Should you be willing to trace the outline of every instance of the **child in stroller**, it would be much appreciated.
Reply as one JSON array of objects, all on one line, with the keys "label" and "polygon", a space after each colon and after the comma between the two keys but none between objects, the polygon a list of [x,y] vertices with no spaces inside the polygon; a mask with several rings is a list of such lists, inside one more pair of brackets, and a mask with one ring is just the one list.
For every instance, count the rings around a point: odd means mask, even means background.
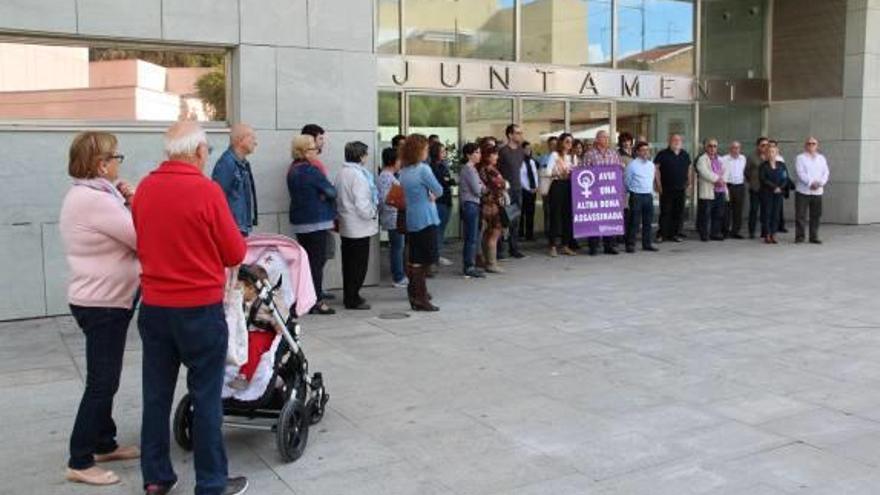
[{"label": "child in stroller", "polygon": [[[255,373],[263,355],[270,350],[276,336],[282,333],[284,327],[275,321],[271,308],[259,302],[259,291],[251,279],[268,280],[269,277],[265,269],[258,265],[243,265],[239,271],[238,282],[243,294],[244,313],[247,317],[248,329],[248,361],[240,367],[238,373],[229,385],[234,390],[246,390]],[[277,293],[273,295],[274,306],[278,308],[285,320],[287,319],[280,297]]]},{"label": "child in stroller", "polygon": [[[322,420],[329,397],[324,386],[321,372],[310,373],[309,364],[302,347],[300,323],[296,320],[297,314],[307,313],[316,300],[306,253],[298,243],[284,236],[269,234],[257,234],[247,238],[248,250],[243,268],[239,270],[238,276],[245,286],[250,286],[256,294],[248,313],[269,315],[273,330],[249,332],[249,349],[252,335],[264,333],[271,337],[270,349],[264,352],[257,352],[256,369],[244,391],[224,386],[223,395],[224,425],[228,427],[269,430],[275,433],[277,447],[284,462],[294,462],[304,453],[308,439],[309,426]],[[188,394],[179,401],[174,418],[174,436],[177,443],[186,450],[192,450],[193,407],[191,398]],[[227,370],[227,384],[243,371],[238,366],[229,366]],[[255,265],[261,267],[262,271],[252,270]],[[290,315],[285,317],[286,308],[290,308]]]}]

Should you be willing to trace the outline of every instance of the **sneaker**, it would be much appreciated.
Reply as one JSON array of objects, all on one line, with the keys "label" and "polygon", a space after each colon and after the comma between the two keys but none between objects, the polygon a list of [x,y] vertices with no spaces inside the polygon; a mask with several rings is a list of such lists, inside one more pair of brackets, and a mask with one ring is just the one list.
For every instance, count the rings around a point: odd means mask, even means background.
[{"label": "sneaker", "polygon": [[408,287],[409,283],[409,279],[405,276],[401,281],[392,283],[392,287],[397,288],[404,288]]},{"label": "sneaker", "polygon": [[464,277],[467,278],[485,278],[485,274],[481,271],[473,267],[468,269],[464,272]]},{"label": "sneaker", "polygon": [[247,478],[243,476],[227,478],[227,485],[223,495],[239,495],[244,494],[247,490],[249,486]]},{"label": "sneaker", "polygon": [[148,484],[145,488],[144,495],[166,495],[172,492],[177,486],[177,481],[169,485],[167,484],[162,484],[158,483]]},{"label": "sneaker", "polygon": [[440,266],[449,266],[454,265],[452,261],[444,257],[439,257],[438,262]]},{"label": "sneaker", "polygon": [[563,254],[567,256],[576,256],[577,254],[575,251],[567,246],[566,246],[562,248],[562,254]]}]

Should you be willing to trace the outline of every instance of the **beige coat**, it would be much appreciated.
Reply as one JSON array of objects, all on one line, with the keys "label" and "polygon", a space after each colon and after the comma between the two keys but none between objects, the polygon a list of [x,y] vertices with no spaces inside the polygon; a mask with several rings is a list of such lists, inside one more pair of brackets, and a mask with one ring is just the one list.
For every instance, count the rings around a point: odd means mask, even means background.
[{"label": "beige coat", "polygon": [[[722,173],[720,177],[712,171],[711,161],[707,154],[703,154],[699,158],[696,165],[698,178],[698,199],[711,200],[715,198],[715,184],[719,178],[725,178],[728,174],[727,166],[722,160]],[[729,192],[725,183],[725,193]]]}]

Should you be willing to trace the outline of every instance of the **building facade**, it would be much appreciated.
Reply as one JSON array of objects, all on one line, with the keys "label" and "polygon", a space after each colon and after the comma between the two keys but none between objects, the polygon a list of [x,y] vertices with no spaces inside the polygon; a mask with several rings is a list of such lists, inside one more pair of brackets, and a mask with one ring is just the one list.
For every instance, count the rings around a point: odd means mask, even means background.
[{"label": "building facade", "polygon": [[[290,162],[290,140],[305,123],[320,123],[329,133],[323,158],[334,172],[341,166],[344,142],[357,139],[380,149],[397,132],[437,133],[451,147],[476,137],[501,134],[508,122],[519,122],[540,153],[543,139],[565,130],[587,139],[601,129],[640,135],[660,149],[670,131],[684,134],[692,150],[702,138],[740,139],[748,150],[755,136],[769,134],[781,141],[784,156],[793,160],[807,134],[817,135],[831,164],[833,179],[827,193],[826,220],[851,224],[880,222],[880,165],[873,158],[880,149],[880,122],[874,108],[880,106],[880,3],[863,0],[387,0],[5,0],[0,7],[0,259],[6,282],[0,290],[0,320],[66,313],[66,268],[57,228],[58,211],[68,184],[66,151],[74,134],[81,129],[105,129],[119,136],[125,178],[138,181],[161,160],[161,135],[168,122],[182,117],[203,121],[215,148],[225,147],[229,122],[247,122],[257,129],[259,147],[252,159],[261,205],[260,230],[287,233],[287,193],[283,178]],[[328,268],[329,285],[339,285],[338,260]],[[374,255],[367,281],[378,282],[378,259]]]}]

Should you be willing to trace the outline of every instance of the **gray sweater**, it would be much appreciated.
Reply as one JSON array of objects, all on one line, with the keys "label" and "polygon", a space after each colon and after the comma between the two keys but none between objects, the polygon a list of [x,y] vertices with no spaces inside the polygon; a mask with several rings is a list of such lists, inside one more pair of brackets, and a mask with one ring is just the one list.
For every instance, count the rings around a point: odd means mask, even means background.
[{"label": "gray sweater", "polygon": [[485,187],[480,179],[474,164],[467,162],[462,168],[460,175],[460,185],[459,195],[461,203],[468,202],[479,204]]}]

